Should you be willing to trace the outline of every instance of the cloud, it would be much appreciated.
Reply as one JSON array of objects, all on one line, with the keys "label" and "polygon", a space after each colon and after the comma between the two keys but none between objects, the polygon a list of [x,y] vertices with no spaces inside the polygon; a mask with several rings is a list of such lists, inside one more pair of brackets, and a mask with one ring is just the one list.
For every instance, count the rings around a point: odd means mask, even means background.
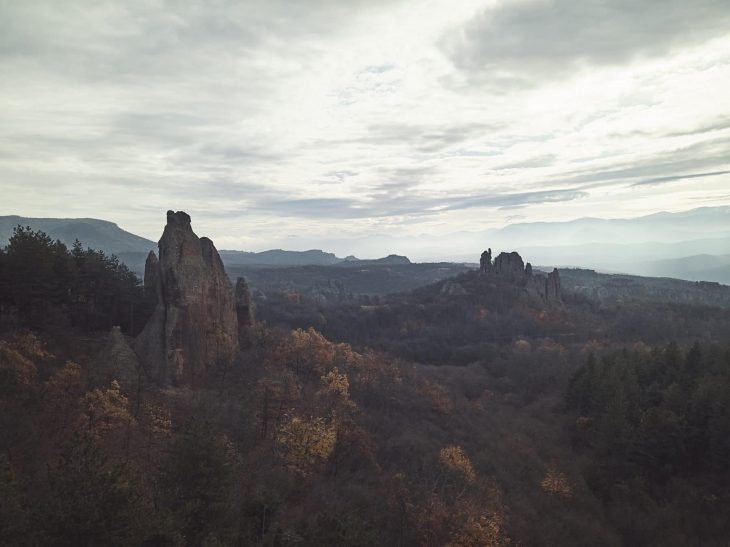
[{"label": "cloud", "polygon": [[554,163],[558,156],[554,154],[544,154],[546,155],[537,156],[528,158],[518,161],[501,165],[495,168],[496,170],[519,169],[523,169],[547,167]]},{"label": "cloud", "polygon": [[368,125],[354,136],[343,139],[324,140],[314,143],[315,148],[326,148],[335,145],[394,145],[416,149],[418,153],[429,154],[438,153],[449,148],[460,145],[472,139],[477,139],[493,133],[502,128],[494,124],[480,123],[476,122],[458,123],[449,122],[437,124],[388,122],[386,123],[373,123]]},{"label": "cloud", "polygon": [[658,57],[726,35],[730,24],[730,9],[726,0],[641,0],[519,0],[510,2],[503,1],[481,10],[462,27],[448,32],[440,44],[458,68],[491,79],[531,85],[540,80],[560,78],[591,67],[623,64],[641,58]]},{"label": "cloud", "polygon": [[415,195],[411,199],[396,201],[377,194],[375,198],[361,200],[344,198],[262,199],[253,204],[254,209],[268,211],[282,216],[315,219],[340,219],[383,218],[397,216],[415,216],[420,217],[431,216],[447,211],[457,211],[485,207],[513,208],[530,204],[572,201],[586,197],[588,193],[572,189],[552,189],[540,191],[493,194],[481,194],[461,196],[427,197]]},{"label": "cloud", "polygon": [[[479,1],[419,0],[215,0],[99,2],[92,0],[0,2],[0,196],[0,215],[105,217],[154,239],[166,209],[187,209],[213,238],[241,248],[291,233],[315,239],[331,233],[365,235],[452,232],[463,225],[484,228],[510,222],[512,208],[532,219],[622,213],[622,207],[649,213],[655,207],[681,208],[675,189],[694,204],[724,199],[730,146],[730,40],[715,39],[730,21],[724,3],[701,0],[695,3],[659,2],[536,0],[500,1],[474,11]],[[602,67],[620,67],[608,82]],[[528,81],[518,92],[501,84]]]},{"label": "cloud", "polygon": [[723,175],[727,175],[730,174],[730,170],[726,170],[722,171],[718,171],[701,173],[695,173],[679,175],[658,177],[637,182],[632,184],[632,186],[657,185],[681,180],[699,178]]},{"label": "cloud", "polygon": [[[565,184],[588,183],[581,186],[582,191],[605,186],[630,183],[631,186],[638,186],[689,178],[696,178],[692,172],[704,167],[715,166],[722,166],[730,164],[730,138],[719,138],[694,144],[690,146],[633,158],[628,164],[613,162],[608,169],[595,166],[571,173],[569,170],[560,180]],[[718,170],[701,176],[707,176],[724,174],[728,171]],[[648,180],[631,183],[633,179],[649,177]],[[690,175],[677,175],[688,170]]]}]

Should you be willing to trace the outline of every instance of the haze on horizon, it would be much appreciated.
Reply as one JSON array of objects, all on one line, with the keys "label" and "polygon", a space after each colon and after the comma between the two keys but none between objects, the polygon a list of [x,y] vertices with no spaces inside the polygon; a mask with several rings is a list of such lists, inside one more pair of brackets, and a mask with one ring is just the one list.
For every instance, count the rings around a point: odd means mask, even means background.
[{"label": "haze on horizon", "polygon": [[502,2],[282,0],[182,2],[0,1],[0,189],[0,215],[103,218],[155,241],[166,209],[186,210],[220,248],[254,250],[273,248],[357,251],[357,240],[395,238],[404,254],[415,239],[497,228],[512,222],[556,221],[587,217],[626,217],[730,204],[730,6],[723,0],[506,1]]}]

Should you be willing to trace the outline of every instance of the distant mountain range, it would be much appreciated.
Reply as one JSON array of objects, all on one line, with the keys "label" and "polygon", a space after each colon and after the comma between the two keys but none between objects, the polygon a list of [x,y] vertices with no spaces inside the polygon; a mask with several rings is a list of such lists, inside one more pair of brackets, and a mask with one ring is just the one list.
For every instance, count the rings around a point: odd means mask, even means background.
[{"label": "distant mountain range", "polygon": [[705,207],[677,213],[663,212],[635,218],[605,219],[597,218],[584,218],[563,222],[532,222],[511,224],[490,234],[498,242],[508,242],[512,245],[523,246],[530,246],[547,243],[560,246],[594,243],[656,242],[661,243],[674,243],[682,241],[710,239],[724,239],[730,242],[730,207]]},{"label": "distant mountain range", "polygon": [[221,259],[227,264],[281,266],[324,265],[333,265],[345,260],[332,254],[321,250],[291,251],[277,249],[259,252],[250,252],[231,250],[220,250]]},{"label": "distant mountain range", "polygon": [[[374,237],[367,241],[368,254],[375,254],[379,248],[400,248],[412,252],[426,261],[476,262],[482,250],[490,246],[495,252],[517,250],[533,264],[547,266],[592,268],[603,272],[668,277],[697,281],[715,281],[730,285],[730,207],[705,207],[678,213],[664,212],[636,218],[622,219],[584,218],[566,222],[515,223],[500,229],[475,232],[460,232],[438,236],[422,236],[417,241],[404,238]],[[111,222],[95,219],[59,219],[0,216],[0,245],[12,235],[12,229],[19,224],[42,230],[70,246],[77,237],[85,246],[116,254],[135,271],[141,272],[147,252],[158,247],[156,243],[126,231]],[[294,251],[277,249],[259,252],[224,250],[220,252],[225,265],[280,267],[316,265],[325,266],[401,265],[411,263],[406,256],[396,255],[374,260],[360,260],[352,255],[342,258],[333,253],[320,250]],[[352,245],[362,249],[362,242],[356,241]]]},{"label": "distant mountain range", "polygon": [[632,219],[580,219],[570,222],[548,223],[530,223],[510,225],[492,234],[491,238],[497,248],[518,248],[536,263],[554,266],[573,266],[588,267],[610,273],[623,273],[648,276],[671,277],[694,281],[715,281],[730,285],[730,207],[706,207],[679,213],[660,213]]},{"label": "distant mountain range", "polygon": [[712,280],[730,285],[730,255],[715,255],[701,254],[680,258],[650,261],[636,263],[632,269],[638,274],[648,276],[666,276],[667,271],[673,272],[673,277],[694,281]]},{"label": "distant mountain range", "polygon": [[[0,245],[4,246],[13,234],[13,230],[17,225],[28,226],[35,230],[41,230],[54,239],[59,239],[69,248],[77,238],[84,246],[103,251],[109,254],[115,254],[133,270],[143,274],[145,260],[150,250],[157,251],[157,243],[121,229],[117,224],[104,220],[87,218],[77,219],[34,218],[14,216],[0,216]],[[394,265],[411,264],[406,256],[392,255],[379,259],[361,260],[353,256],[339,258],[334,254],[320,250],[292,251],[275,249],[259,252],[249,252],[233,250],[221,250],[220,254],[225,265],[279,267],[304,266],[328,266],[341,265],[345,267],[368,265]]]}]

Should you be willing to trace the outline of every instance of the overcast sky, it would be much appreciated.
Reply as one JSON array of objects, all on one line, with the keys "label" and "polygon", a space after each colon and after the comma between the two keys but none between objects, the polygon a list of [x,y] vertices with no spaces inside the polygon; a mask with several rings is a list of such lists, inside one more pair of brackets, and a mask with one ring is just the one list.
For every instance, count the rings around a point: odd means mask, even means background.
[{"label": "overcast sky", "polygon": [[105,218],[152,240],[159,237],[167,208],[188,211],[199,234],[210,236],[219,248],[247,249],[332,247],[367,253],[358,240],[395,235],[405,242],[418,235],[481,230],[519,221],[566,220],[585,216],[622,217],[730,203],[730,3],[726,0],[537,0],[482,2],[466,0],[302,0],[118,1],[0,0],[0,215]]}]

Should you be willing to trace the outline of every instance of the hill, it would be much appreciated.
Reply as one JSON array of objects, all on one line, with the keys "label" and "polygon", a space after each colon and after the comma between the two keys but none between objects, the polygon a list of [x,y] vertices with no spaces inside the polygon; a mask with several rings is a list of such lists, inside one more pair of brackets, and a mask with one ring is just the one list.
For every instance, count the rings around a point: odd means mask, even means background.
[{"label": "hill", "polygon": [[0,217],[0,245],[4,246],[13,234],[13,230],[17,225],[29,226],[34,230],[41,230],[54,239],[58,239],[69,248],[77,238],[84,246],[103,251],[108,254],[136,253],[147,253],[157,247],[157,243],[124,230],[115,223],[103,220],[90,218],[71,219],[55,218],[31,218],[12,215]]},{"label": "hill", "polygon": [[696,254],[696,255],[670,259],[641,262],[637,263],[634,269],[642,275],[657,276],[670,274],[674,277],[682,279],[700,281],[713,281],[730,285],[730,254],[726,255]]},{"label": "hill", "polygon": [[704,207],[682,212],[662,212],[641,217],[608,219],[600,218],[584,218],[563,222],[548,222],[514,223],[496,231],[493,235],[497,240],[507,242],[513,247],[518,248],[548,243],[555,245],[575,245],[587,243],[614,243],[623,241],[642,242],[662,242],[669,243],[697,239],[730,238],[730,207]]},{"label": "hill", "polygon": [[220,251],[221,257],[225,264],[234,265],[290,266],[315,265],[329,265],[336,264],[344,260],[331,253],[325,252],[321,250],[291,251],[279,249],[275,249],[259,252],[250,252],[234,250],[224,250]]},{"label": "hill", "polygon": [[[70,247],[77,238],[86,247],[116,255],[133,271],[139,275],[143,275],[146,256],[150,250],[157,250],[157,243],[124,230],[115,223],[99,219],[87,218],[74,219],[58,218],[34,218],[11,215],[0,217],[0,246],[4,246],[12,235],[14,228],[19,225],[29,226],[34,230],[40,230]],[[247,266],[286,267],[305,266],[330,266],[340,264],[347,266],[361,265],[396,265],[409,264],[410,260],[406,256],[392,255],[379,259],[361,260],[353,256],[349,256],[343,259],[331,253],[316,249],[303,251],[274,249],[258,252],[250,252],[235,250],[222,250],[219,255],[228,267]]]}]

